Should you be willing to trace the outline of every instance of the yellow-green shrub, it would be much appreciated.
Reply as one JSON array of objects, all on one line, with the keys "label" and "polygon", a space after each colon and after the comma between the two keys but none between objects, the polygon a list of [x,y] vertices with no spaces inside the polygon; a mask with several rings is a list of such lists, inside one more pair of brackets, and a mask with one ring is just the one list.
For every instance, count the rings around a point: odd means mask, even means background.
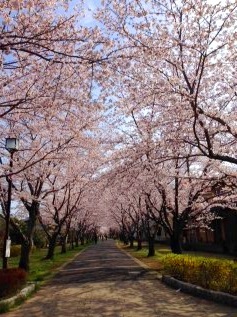
[{"label": "yellow-green shrub", "polygon": [[20,256],[21,250],[21,245],[11,245],[10,255],[11,257],[15,257]]},{"label": "yellow-green shrub", "polygon": [[164,266],[164,271],[165,273],[183,281],[199,285],[205,288],[220,291],[228,292],[232,294],[237,294],[237,264],[230,260],[215,259],[211,259],[202,257],[198,257],[183,255],[170,254],[166,256],[162,259]]},{"label": "yellow-green shrub", "polygon": [[[10,257],[15,257],[20,256],[21,252],[21,245],[11,245],[11,248]],[[36,249],[36,247],[34,246],[32,246],[31,253],[34,253]]]}]

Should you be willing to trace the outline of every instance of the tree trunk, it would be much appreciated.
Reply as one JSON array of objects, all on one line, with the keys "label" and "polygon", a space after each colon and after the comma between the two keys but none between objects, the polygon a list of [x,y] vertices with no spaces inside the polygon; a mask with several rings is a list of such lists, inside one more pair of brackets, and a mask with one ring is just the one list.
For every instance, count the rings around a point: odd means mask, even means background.
[{"label": "tree trunk", "polygon": [[75,232],[76,231],[72,230],[70,232],[70,244],[71,250],[73,250],[75,246],[74,244],[75,240]]},{"label": "tree trunk", "polygon": [[141,238],[138,238],[137,243],[138,241],[137,250],[138,251],[142,249],[142,242]]},{"label": "tree trunk", "polygon": [[135,239],[131,238],[129,240],[129,248],[133,248],[134,246],[134,240]]},{"label": "tree trunk", "polygon": [[33,238],[36,225],[36,223],[39,211],[39,203],[35,201],[34,201],[28,209],[29,213],[29,219],[27,223],[27,230],[26,235],[22,240],[21,253],[19,263],[19,268],[21,268],[27,271],[29,271],[30,252],[31,252],[33,245]]},{"label": "tree trunk", "polygon": [[56,233],[55,232],[49,240],[49,245],[47,254],[45,258],[46,259],[53,259],[54,255],[54,253],[56,245],[57,238],[58,234]]},{"label": "tree trunk", "polygon": [[61,242],[61,254],[62,254],[66,253],[67,249],[66,245],[67,241],[67,236],[63,236]]},{"label": "tree trunk", "polygon": [[172,253],[179,254],[183,253],[182,252],[181,243],[181,237],[183,230],[183,222],[177,219],[174,219],[173,222],[173,232],[170,237],[170,245]]},{"label": "tree trunk", "polygon": [[120,235],[120,240],[125,244],[123,245],[128,245],[128,237],[127,236],[123,231]]},{"label": "tree trunk", "polygon": [[32,247],[28,240],[26,239],[22,242],[21,247],[21,253],[19,263],[19,268],[23,269],[28,272],[30,267],[29,265],[30,263],[30,254]]},{"label": "tree trunk", "polygon": [[78,247],[79,245],[79,239],[78,235],[76,235],[75,240],[75,247]]},{"label": "tree trunk", "polygon": [[155,240],[154,236],[150,236],[148,239],[148,257],[156,255],[155,254]]},{"label": "tree trunk", "polygon": [[85,244],[85,240],[84,237],[81,237],[80,240],[81,245],[84,245]]},{"label": "tree trunk", "polygon": [[175,234],[170,237],[170,245],[172,253],[179,254],[183,253],[182,252],[181,244],[180,239],[180,234]]}]

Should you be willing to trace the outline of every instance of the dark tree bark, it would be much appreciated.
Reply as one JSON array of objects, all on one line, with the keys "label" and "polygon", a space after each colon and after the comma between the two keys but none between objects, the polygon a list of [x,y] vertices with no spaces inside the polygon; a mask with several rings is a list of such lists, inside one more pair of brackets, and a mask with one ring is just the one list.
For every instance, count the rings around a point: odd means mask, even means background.
[{"label": "dark tree bark", "polygon": [[63,254],[67,252],[67,245],[66,247],[67,240],[67,236],[62,236],[61,243],[61,254]]},{"label": "dark tree bark", "polygon": [[29,219],[27,223],[27,231],[25,235],[22,235],[22,239],[21,252],[19,263],[19,268],[21,268],[29,272],[30,255],[33,245],[33,238],[35,230],[36,224],[37,219],[39,214],[39,204],[37,201],[33,201],[30,205],[26,202],[24,202],[25,205],[29,213]]},{"label": "dark tree bark", "polygon": [[85,243],[85,239],[83,235],[81,238],[80,236],[80,241],[81,245],[84,245]]},{"label": "dark tree bark", "polygon": [[138,238],[137,243],[138,241],[137,250],[138,251],[142,249],[142,239],[140,238]]},{"label": "dark tree bark", "polygon": [[75,247],[78,247],[79,245],[79,237],[76,233],[75,240]]},{"label": "dark tree bark", "polygon": [[57,240],[58,236],[58,232],[54,233],[49,239],[49,245],[47,254],[45,258],[46,259],[53,259],[56,245]]},{"label": "dark tree bark", "polygon": [[24,240],[21,245],[21,253],[19,263],[19,268],[26,270],[24,271],[29,271],[30,265],[29,267],[30,259],[30,255],[32,247],[31,246],[27,240]]},{"label": "dark tree bark", "polygon": [[134,246],[134,239],[135,238],[131,237],[129,239],[129,248],[133,248]]},{"label": "dark tree bark", "polygon": [[170,238],[170,245],[172,253],[178,254],[182,254],[181,239],[181,234],[177,233],[174,233]]},{"label": "dark tree bark", "polygon": [[149,236],[148,241],[148,257],[156,255],[155,254],[155,241],[154,236]]}]

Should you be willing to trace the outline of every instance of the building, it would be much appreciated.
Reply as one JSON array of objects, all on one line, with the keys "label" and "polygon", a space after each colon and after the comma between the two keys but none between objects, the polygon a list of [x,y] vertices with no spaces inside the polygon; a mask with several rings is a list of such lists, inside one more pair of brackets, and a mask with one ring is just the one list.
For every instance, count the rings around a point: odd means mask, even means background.
[{"label": "building", "polygon": [[209,229],[207,228],[201,228],[185,229],[183,236],[183,248],[187,250],[194,250],[203,251],[224,253],[233,254],[237,254],[237,209],[233,209],[225,207],[216,207],[212,208],[211,212],[215,212],[217,217],[211,224]]}]

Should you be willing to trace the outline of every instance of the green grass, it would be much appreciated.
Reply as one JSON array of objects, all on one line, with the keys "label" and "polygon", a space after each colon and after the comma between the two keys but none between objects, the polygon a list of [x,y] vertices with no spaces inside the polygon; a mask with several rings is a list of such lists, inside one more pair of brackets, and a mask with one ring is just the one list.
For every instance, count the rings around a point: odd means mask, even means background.
[{"label": "green grass", "polygon": [[[162,259],[165,255],[170,254],[171,254],[171,250],[169,246],[164,244],[159,244],[159,243],[155,245],[155,256],[153,257],[147,257],[148,251],[148,246],[144,244],[143,248],[137,252],[136,247],[137,247],[135,242],[134,244],[134,248],[130,248],[129,246],[125,246],[120,242],[118,242],[118,245],[127,252],[134,257],[138,259],[147,265],[152,269],[159,271],[161,274],[163,271],[163,266]],[[189,255],[197,257],[201,257],[226,260],[227,259],[232,260],[236,260],[236,257],[234,256],[223,254],[218,254],[205,252],[195,251],[183,251],[183,254]]]},{"label": "green grass", "polygon": [[[119,242],[119,245],[124,249],[138,258],[143,258],[147,257],[148,251],[148,247],[145,243],[142,248],[142,249],[137,251],[136,241],[134,244],[134,246],[135,247],[131,248],[128,246],[121,245],[123,244]],[[168,245],[160,244],[156,244],[155,247],[155,256],[151,258],[158,259],[167,254],[171,253],[170,247]]]},{"label": "green grass", "polygon": [[232,255],[217,253],[213,253],[198,251],[183,251],[183,254],[191,255],[194,256],[210,258],[217,259],[223,259],[236,260],[236,256]]},{"label": "green grass", "polygon": [[[76,255],[89,246],[90,245],[80,246],[76,247],[72,250],[68,248],[67,252],[61,255],[61,247],[56,247],[55,251],[55,255],[53,260],[46,260],[44,259],[47,253],[47,249],[37,249],[31,254],[30,261],[30,271],[28,275],[28,282],[37,282],[36,291],[40,286],[40,285],[55,275],[60,267],[68,262],[73,259]],[[0,314],[7,312],[12,308],[17,306],[21,304],[26,298],[19,298],[13,306],[6,304],[0,303]],[[9,258],[8,264],[10,268],[18,267],[19,257]],[[31,294],[26,297],[31,297]],[[0,261],[0,265],[3,263]]]},{"label": "green grass", "polygon": [[[198,256],[210,258],[223,259],[228,259],[232,260],[236,259],[236,256],[224,254],[215,253],[199,251],[189,251],[183,250],[183,253],[181,254],[186,254],[194,256]],[[170,249],[169,245],[161,244],[157,243],[155,246],[156,256],[157,257],[163,256],[168,254],[171,253],[171,249]],[[136,253],[136,254],[140,255],[147,256],[148,252],[148,246],[146,245],[141,249],[143,250],[136,251],[136,243],[133,249],[130,249]]]},{"label": "green grass", "polygon": [[9,304],[0,304],[0,314],[2,314],[7,312],[11,309],[10,308]]},{"label": "green grass", "polygon": [[[44,259],[47,253],[47,249],[37,249],[31,254],[30,261],[30,271],[28,277],[28,281],[36,281],[41,282],[46,280],[54,275],[57,271],[57,269],[67,262],[74,258],[74,256],[80,252],[87,247],[86,245],[84,246],[75,247],[72,251],[68,249],[65,254],[61,254],[61,247],[56,247],[54,259],[52,260],[46,260]],[[19,257],[15,257],[13,258],[9,258],[9,267],[18,267]]]}]

